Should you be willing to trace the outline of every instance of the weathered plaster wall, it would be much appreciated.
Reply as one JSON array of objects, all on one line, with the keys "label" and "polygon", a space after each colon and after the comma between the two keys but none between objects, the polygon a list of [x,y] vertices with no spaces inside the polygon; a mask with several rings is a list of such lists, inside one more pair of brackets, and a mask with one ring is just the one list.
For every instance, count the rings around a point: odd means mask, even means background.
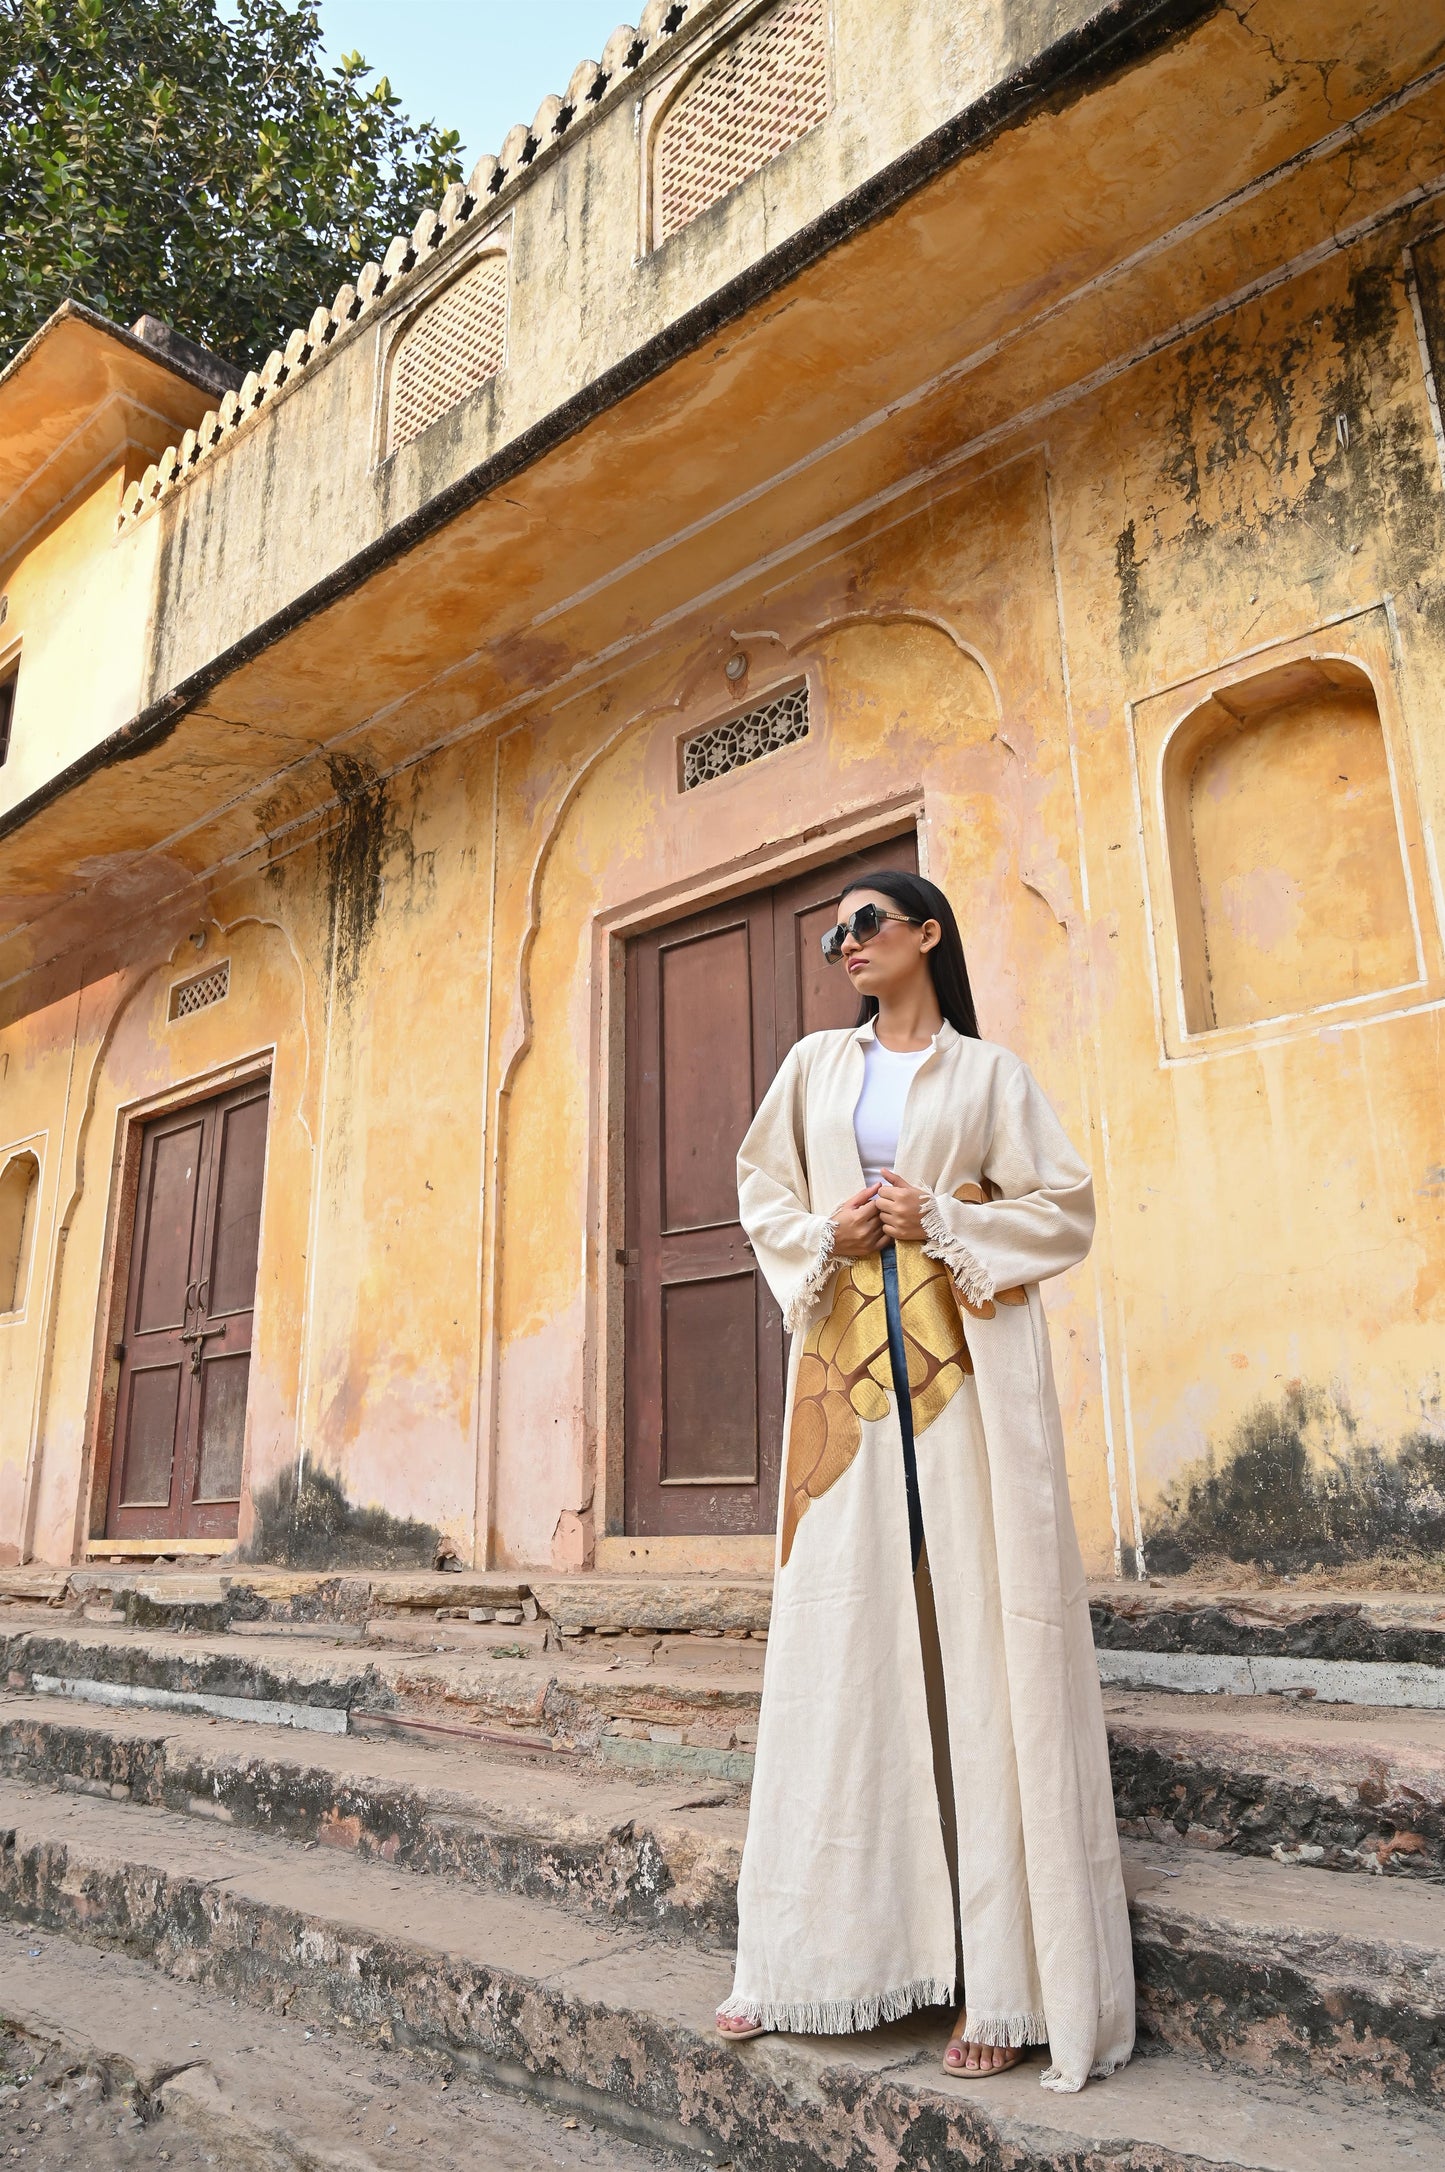
[{"label": "weathered plaster wall", "polygon": [[[1126,378],[1053,426],[1051,443],[1087,855],[1094,900],[1098,1064],[1107,1111],[1119,1320],[1128,1337],[1127,1384],[1148,1520],[1169,1526],[1159,1490],[1194,1473],[1211,1451],[1225,1464],[1251,1411],[1302,1387],[1341,1398],[1367,1437],[1391,1449],[1420,1429],[1441,1435],[1440,1331],[1445,1232],[1440,1175],[1441,901],[1434,846],[1442,815],[1440,473],[1398,234],[1330,260]],[[1176,997],[1169,904],[1147,851],[1164,736],[1216,687],[1310,652],[1353,660],[1374,682],[1400,810],[1416,931],[1405,928],[1410,986],[1341,1006],[1310,1005],[1245,1029],[1187,1036]],[[1319,816],[1299,797],[1273,843],[1241,825],[1241,880],[1265,890]],[[1285,913],[1255,930],[1287,973],[1296,930]],[[1338,768],[1348,769],[1352,740],[1342,731]]]},{"label": "weathered plaster wall", "polygon": [[0,768],[0,813],[24,798],[83,751],[126,722],[142,704],[160,535],[143,527],[117,538],[115,526],[125,472],[119,463],[61,509],[8,567],[0,566],[0,588],[9,596],[5,622],[0,627],[0,666],[8,667],[18,651],[19,675],[9,757]]},{"label": "weathered plaster wall", "polygon": [[61,1187],[79,1009],[74,998],[31,1012],[22,1030],[0,1035],[0,1166],[16,1152],[29,1151],[40,1163],[40,1182],[22,1306],[0,1319],[0,1560],[18,1559],[23,1528],[26,1479],[35,1427],[39,1366],[55,1252],[55,1228]]},{"label": "weathered plaster wall", "polygon": [[[1102,1223],[1092,1264],[1051,1293],[1080,1525],[1094,1566],[1134,1549],[1136,1488],[1146,1529],[1167,1521],[1160,1495],[1295,1383],[1344,1399],[1362,1433],[1388,1446],[1440,1423],[1437,1356],[1445,1261],[1438,1127],[1442,981],[1438,889],[1429,839],[1440,810],[1440,475],[1397,235],[1319,267],[1065,412],[971,478],[931,486],[697,618],[560,709],[397,776],[339,775],[343,820],[284,859],[231,877],[213,905],[221,924],[259,914],[278,930],[235,930],[236,994],[178,1034],[162,1022],[167,973],[84,995],[72,1102],[93,1104],[62,1165],[75,1186],[46,1413],[36,1544],[65,1553],[83,1510],[84,1450],[117,1111],[272,1042],[295,1116],[276,1117],[248,1466],[254,1488],[304,1447],[350,1494],[440,1526],[470,1553],[475,1503],[497,1559],[581,1561],[617,1490],[615,1067],[607,1053],[618,1023],[608,949],[638,917],[666,915],[917,807],[927,862],[959,902],[987,1031],[1026,1053],[1096,1166]],[[1420,969],[1412,987],[1323,1012],[1191,1034],[1179,1010],[1156,759],[1177,724],[1236,679],[1313,653],[1350,660],[1375,686],[1402,818]],[[737,700],[720,666],[738,644],[760,689],[805,668],[815,691],[810,740],[693,795],[676,791],[675,738]],[[58,1125],[75,1030],[73,1001],[12,1030],[6,1136]],[[24,1378],[37,1328],[9,1326],[4,1477],[8,1532],[27,1451]],[[44,1220],[53,1214],[55,1162],[46,1149]]]},{"label": "weathered plaster wall", "polygon": [[406,772],[388,788],[359,773],[341,778],[343,819],[315,845],[277,865],[263,883],[274,913],[305,924],[304,943],[321,987],[319,1169],[306,1283],[309,1324],[301,1437],[308,1458],[337,1476],[354,1503],[382,1505],[445,1530],[470,1552],[476,1479],[483,1076],[491,818],[489,765],[475,754]]}]

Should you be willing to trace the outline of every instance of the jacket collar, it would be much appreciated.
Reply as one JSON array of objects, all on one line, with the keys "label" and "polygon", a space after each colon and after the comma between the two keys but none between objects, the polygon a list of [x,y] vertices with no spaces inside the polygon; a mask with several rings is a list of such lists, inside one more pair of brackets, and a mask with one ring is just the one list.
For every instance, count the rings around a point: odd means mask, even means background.
[{"label": "jacket collar", "polygon": [[[933,1038],[932,1045],[934,1052],[944,1052],[958,1043],[962,1037],[946,1018]],[[877,1039],[875,1021],[871,1018],[861,1023],[853,1032],[853,1039],[864,1047]]]}]

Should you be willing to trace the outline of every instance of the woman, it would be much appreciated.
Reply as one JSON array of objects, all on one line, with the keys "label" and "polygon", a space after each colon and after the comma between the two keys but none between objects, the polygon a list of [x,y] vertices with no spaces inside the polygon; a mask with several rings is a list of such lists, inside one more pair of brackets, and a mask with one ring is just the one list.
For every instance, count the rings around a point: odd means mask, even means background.
[{"label": "woman", "polygon": [[740,1219],[793,1335],[776,1578],[750,1820],[739,1885],[740,1931],[734,1993],[717,2017],[723,2035],[860,2030],[965,1992],[944,2067],[972,2078],[1002,2072],[1047,2041],[1046,2087],[1070,2091],[1126,2062],[1135,2033],[1131,1951],[1086,1590],[1068,1497],[1061,1426],[1038,1283],[1084,1258],[1094,1226],[1091,1179],[1023,1062],[978,1035],[958,926],[944,893],[918,876],[888,871],[847,892],[823,949],[863,996],[858,1027],[808,1035],[787,1056],[739,1151]]}]

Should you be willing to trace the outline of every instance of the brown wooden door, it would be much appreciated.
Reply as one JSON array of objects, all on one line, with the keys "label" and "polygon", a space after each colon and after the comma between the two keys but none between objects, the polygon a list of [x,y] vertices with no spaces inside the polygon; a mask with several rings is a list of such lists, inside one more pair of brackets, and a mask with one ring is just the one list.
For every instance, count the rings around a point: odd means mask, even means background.
[{"label": "brown wooden door", "polygon": [[237,1532],[269,1091],[263,1080],[156,1120],[144,1132],[126,1304],[106,1535],[117,1537],[234,1537]]},{"label": "brown wooden door", "polygon": [[845,974],[823,962],[818,937],[834,921],[841,889],[883,865],[916,869],[916,837],[910,834],[637,938],[629,946],[627,969],[626,1530],[635,1535],[756,1533],[774,1529],[785,1383],[785,1341],[781,1319],[737,1222],[736,1152],[751,1118],[788,1048],[805,1033],[853,1023],[858,1004]]}]

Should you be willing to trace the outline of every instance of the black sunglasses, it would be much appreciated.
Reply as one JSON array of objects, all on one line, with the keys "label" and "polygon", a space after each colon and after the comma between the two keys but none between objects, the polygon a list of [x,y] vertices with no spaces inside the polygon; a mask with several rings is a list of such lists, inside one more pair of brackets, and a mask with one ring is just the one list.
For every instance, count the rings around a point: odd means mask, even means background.
[{"label": "black sunglasses", "polygon": [[821,949],[828,964],[841,961],[845,939],[851,934],[856,943],[866,942],[878,933],[883,923],[889,919],[916,926],[924,924],[913,917],[887,911],[872,903],[865,903],[821,936]]}]

